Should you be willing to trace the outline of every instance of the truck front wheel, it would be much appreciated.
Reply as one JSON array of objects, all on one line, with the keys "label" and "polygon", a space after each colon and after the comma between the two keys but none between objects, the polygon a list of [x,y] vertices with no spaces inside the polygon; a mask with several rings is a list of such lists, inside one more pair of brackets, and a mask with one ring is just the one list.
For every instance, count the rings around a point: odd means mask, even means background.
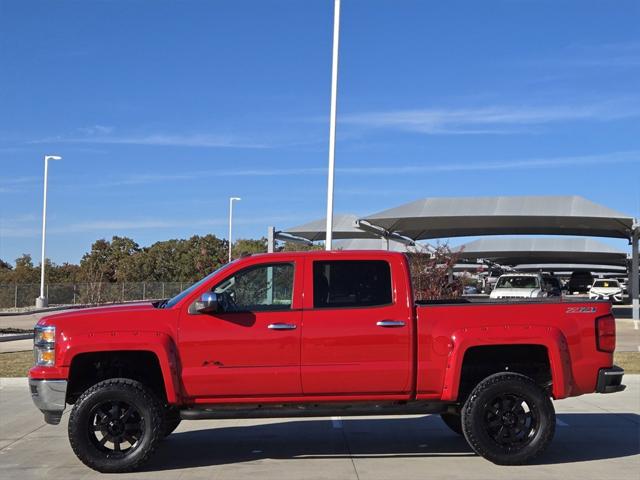
[{"label": "truck front wheel", "polygon": [[84,392],[76,402],[70,415],[68,429],[70,444],[77,457],[86,465],[95,470],[105,473],[115,473],[131,471],[139,467],[147,461],[154,451],[165,430],[162,407],[154,393],[140,382],[124,378],[112,378],[98,383]]},{"label": "truck front wheel", "polygon": [[163,435],[164,437],[168,436],[178,427],[181,422],[180,411],[175,407],[166,407],[164,413],[164,424]]},{"label": "truck front wheel", "polygon": [[552,441],[555,430],[555,411],[547,392],[527,376],[514,373],[498,373],[488,377],[477,385],[465,403],[462,412],[462,427],[465,438],[475,452],[494,463],[502,465],[515,465],[527,463],[542,453]]}]

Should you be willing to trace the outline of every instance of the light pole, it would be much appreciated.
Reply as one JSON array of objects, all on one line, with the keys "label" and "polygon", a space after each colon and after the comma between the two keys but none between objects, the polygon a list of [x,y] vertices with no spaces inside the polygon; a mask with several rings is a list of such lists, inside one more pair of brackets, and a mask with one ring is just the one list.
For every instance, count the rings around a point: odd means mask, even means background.
[{"label": "light pole", "polygon": [[36,300],[36,308],[45,308],[48,304],[48,300],[45,296],[45,250],[46,228],[46,217],[47,195],[48,171],[48,160],[61,160],[62,157],[54,155],[44,155],[44,184],[43,207],[42,234],[41,263],[41,274],[40,295]]},{"label": "light pole", "polygon": [[328,177],[327,200],[326,231],[325,249],[329,251],[332,247],[333,207],[334,179],[335,147],[336,121],[337,93],[338,67],[339,36],[340,18],[340,0],[334,0],[334,20],[333,43],[332,70],[331,98],[330,119],[329,146],[329,160]]},{"label": "light pole", "polygon": [[242,199],[239,197],[230,197],[229,202],[229,234],[228,239],[229,243],[228,254],[228,261],[231,262],[232,256],[232,233],[233,211],[233,201],[239,201]]}]

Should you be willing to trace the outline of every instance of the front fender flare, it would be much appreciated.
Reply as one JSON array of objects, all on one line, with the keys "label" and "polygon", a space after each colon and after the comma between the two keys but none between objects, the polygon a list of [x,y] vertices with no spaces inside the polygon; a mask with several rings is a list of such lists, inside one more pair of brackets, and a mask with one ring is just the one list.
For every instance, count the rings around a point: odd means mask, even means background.
[{"label": "front fender flare", "polygon": [[157,357],[163,378],[167,401],[172,404],[180,403],[181,397],[178,358],[175,342],[168,334],[162,332],[148,331],[119,331],[115,332],[98,332],[86,333],[70,336],[63,335],[59,347],[60,357],[60,366],[69,368],[73,359],[78,355],[86,353],[117,351],[144,351],[153,353]]}]

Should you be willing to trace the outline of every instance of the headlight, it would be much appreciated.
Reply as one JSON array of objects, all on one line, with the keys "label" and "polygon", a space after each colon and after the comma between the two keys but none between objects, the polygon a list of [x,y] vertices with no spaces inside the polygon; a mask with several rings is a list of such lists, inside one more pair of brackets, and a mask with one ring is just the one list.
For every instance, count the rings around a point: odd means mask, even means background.
[{"label": "headlight", "polygon": [[37,325],[34,330],[34,357],[36,366],[55,366],[55,326],[39,326]]}]

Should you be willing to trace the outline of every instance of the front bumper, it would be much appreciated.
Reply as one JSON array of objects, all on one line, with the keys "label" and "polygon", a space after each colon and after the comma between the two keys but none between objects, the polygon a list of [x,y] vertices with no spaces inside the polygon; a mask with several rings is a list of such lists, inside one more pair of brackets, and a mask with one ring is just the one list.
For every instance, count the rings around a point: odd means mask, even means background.
[{"label": "front bumper", "polygon": [[615,365],[610,368],[602,368],[599,370],[596,388],[596,393],[613,393],[622,391],[627,387],[621,383],[624,373],[624,369]]},{"label": "front bumper", "polygon": [[622,293],[610,294],[604,294],[590,293],[589,295],[589,299],[592,300],[609,300],[614,303],[622,303],[623,298],[623,294]]},{"label": "front bumper", "polygon": [[35,379],[30,378],[29,383],[32,399],[37,408],[43,412],[45,421],[50,424],[56,425],[60,423],[61,417],[65,409],[66,403],[67,380],[57,380]]}]

